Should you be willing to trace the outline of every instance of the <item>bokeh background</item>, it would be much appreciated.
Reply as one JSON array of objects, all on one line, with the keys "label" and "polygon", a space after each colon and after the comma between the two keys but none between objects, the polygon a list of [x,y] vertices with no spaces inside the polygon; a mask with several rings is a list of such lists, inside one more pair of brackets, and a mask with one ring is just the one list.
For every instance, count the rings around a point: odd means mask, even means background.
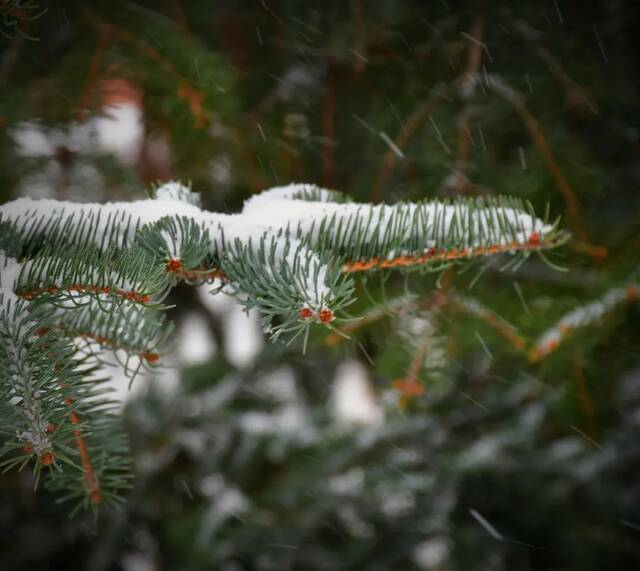
[{"label": "bokeh background", "polygon": [[191,183],[208,209],[235,212],[253,192],[291,182],[310,182],[344,191],[359,201],[390,202],[447,196],[513,194],[562,219],[573,239],[547,261],[535,258],[516,268],[504,268],[504,259],[460,273],[371,276],[359,286],[355,315],[366,315],[343,340],[318,329],[303,355],[300,345],[269,344],[262,335],[256,318],[208,287],[179,287],[172,294],[177,335],[159,370],[130,381],[112,366],[113,388],[119,394],[134,453],[135,483],[122,509],[72,517],[43,490],[34,495],[29,471],[0,476],[0,569],[99,571],[385,569],[456,570],[631,570],[640,568],[640,309],[632,297],[569,338],[545,359],[531,359],[536,339],[567,312],[637,280],[640,257],[640,127],[638,38],[640,10],[633,0],[488,2],[418,1],[90,1],[0,0],[0,202],[23,196],[97,202],[143,198],[155,182],[175,179]]}]

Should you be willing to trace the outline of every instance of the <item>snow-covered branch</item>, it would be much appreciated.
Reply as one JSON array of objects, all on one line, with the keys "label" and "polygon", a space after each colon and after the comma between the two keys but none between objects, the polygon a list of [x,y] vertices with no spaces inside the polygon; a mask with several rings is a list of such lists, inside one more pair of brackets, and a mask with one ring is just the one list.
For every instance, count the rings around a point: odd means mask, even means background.
[{"label": "snow-covered branch", "polygon": [[[10,402],[0,403],[5,432],[15,434],[14,441],[2,452],[11,466],[33,460],[38,474],[44,465],[55,467],[51,486],[89,506],[116,497],[118,488],[127,484],[126,444],[114,424],[95,377],[101,363],[100,351],[109,350],[147,366],[157,363],[170,331],[160,314],[166,294],[180,281],[217,283],[216,290],[235,296],[248,308],[257,308],[263,315],[263,327],[272,337],[308,335],[311,323],[332,325],[353,300],[355,273],[376,270],[441,269],[447,265],[503,253],[527,255],[560,245],[567,237],[556,224],[537,217],[530,205],[511,198],[438,200],[390,205],[351,203],[344,195],[305,183],[270,189],[247,200],[238,215],[203,211],[198,195],[178,183],[167,183],[156,190],[154,198],[129,203],[83,204],[21,198],[0,207],[0,338],[0,386]],[[92,458],[100,450],[100,463]]]},{"label": "snow-covered branch", "polygon": [[[270,189],[247,200],[240,214],[213,213],[199,209],[197,196],[179,183],[170,183],[158,188],[155,199],[127,203],[77,204],[20,199],[3,206],[0,222],[20,235],[23,249],[35,241],[46,244],[46,251],[60,254],[62,246],[87,248],[87,243],[115,258],[108,263],[117,266],[114,253],[139,244],[164,260],[166,273],[173,273],[173,278],[225,277],[233,284],[226,290],[235,292],[268,315],[292,312],[288,317],[330,322],[345,301],[344,274],[377,269],[398,269],[429,266],[496,254],[537,251],[557,246],[567,237],[555,225],[536,217],[530,206],[516,199],[464,199],[390,205],[373,205],[348,202],[341,194],[303,183]],[[89,275],[88,283],[95,282],[97,274],[108,281],[115,277],[103,267],[93,266],[94,256],[84,257],[77,255],[65,262],[37,260],[36,273],[28,271],[22,282],[41,283],[58,272],[56,278],[45,285],[48,289],[76,286],[75,291],[87,291],[81,284],[69,284],[69,274]],[[119,285],[114,291],[145,302],[145,292]],[[136,282],[125,270],[115,272],[126,282]],[[172,284],[158,283],[151,296]],[[139,273],[137,279],[148,282],[150,278]],[[139,272],[142,265],[128,259]]]},{"label": "snow-covered branch", "polygon": [[606,318],[609,314],[617,309],[622,305],[638,299],[640,292],[640,288],[635,284],[631,284],[625,287],[617,287],[608,291],[600,298],[584,305],[579,306],[565,315],[555,324],[544,332],[536,342],[530,353],[530,359],[535,362],[543,359],[555,351],[563,341],[577,330],[588,327]]}]

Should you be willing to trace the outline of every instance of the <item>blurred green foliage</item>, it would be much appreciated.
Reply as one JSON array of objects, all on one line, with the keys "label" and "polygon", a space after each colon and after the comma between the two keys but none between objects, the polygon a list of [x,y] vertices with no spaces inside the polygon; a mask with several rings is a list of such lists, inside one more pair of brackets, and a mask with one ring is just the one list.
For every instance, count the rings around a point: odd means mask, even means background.
[{"label": "blurred green foliage", "polygon": [[[0,200],[21,194],[95,201],[141,196],[153,180],[175,178],[193,182],[208,209],[235,211],[250,194],[277,184],[305,181],[343,190],[360,200],[399,200],[456,194],[514,194],[561,215],[576,238],[552,261],[570,270],[560,273],[534,258],[511,273],[493,264],[473,286],[476,270],[446,276],[449,290],[473,297],[514,326],[530,348],[533,341],[568,311],[637,275],[640,247],[640,135],[638,129],[638,8],[630,1],[485,3],[481,2],[319,2],[73,1],[41,3],[47,12],[0,37]],[[266,346],[248,367],[234,366],[222,351],[206,365],[180,370],[180,385],[170,396],[152,388],[129,402],[125,413],[135,452],[136,486],[124,510],[69,520],[45,493],[34,497],[29,474],[7,474],[0,481],[0,566],[4,569],[360,569],[631,570],[640,566],[639,532],[640,312],[632,302],[571,337],[547,358],[536,364],[489,324],[450,307],[412,310],[409,317],[435,326],[426,348],[443,350],[444,361],[418,370],[424,393],[400,409],[393,381],[405,378],[417,351],[406,316],[389,314],[353,332],[351,339],[329,348],[319,333],[304,356],[297,347]],[[334,420],[327,405],[336,368],[346,357],[363,362],[386,420],[381,424],[345,428]],[[115,85],[115,99],[139,105],[145,126],[140,146],[124,158],[72,133],[103,112]],[[432,300],[439,276],[375,277],[368,280],[353,314],[367,315],[367,294],[381,302],[408,292]],[[519,93],[580,208],[575,214],[518,108],[491,85],[493,78]],[[28,125],[43,135],[48,152],[20,151],[19,134]],[[475,45],[481,45],[476,88],[468,99],[461,90]],[[177,321],[186,307],[206,311],[188,287],[175,292]],[[206,322],[221,346],[228,333],[211,314]],[[468,158],[461,161],[460,140],[468,135]],[[384,138],[397,142],[401,158]],[[481,40],[471,31],[481,21]]]}]

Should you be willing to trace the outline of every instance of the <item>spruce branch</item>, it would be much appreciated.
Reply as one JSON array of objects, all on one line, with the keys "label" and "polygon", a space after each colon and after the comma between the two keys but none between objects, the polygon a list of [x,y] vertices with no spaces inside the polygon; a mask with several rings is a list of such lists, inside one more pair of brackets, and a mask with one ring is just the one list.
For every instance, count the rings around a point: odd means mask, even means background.
[{"label": "spruce branch", "polygon": [[640,291],[639,286],[633,282],[626,286],[613,288],[608,291],[600,298],[574,309],[565,315],[555,324],[544,332],[535,343],[529,354],[530,361],[538,362],[557,350],[560,344],[578,330],[588,327],[601,321],[625,304],[637,301]]},{"label": "spruce branch", "polygon": [[513,346],[516,350],[524,350],[526,343],[525,339],[517,332],[515,327],[487,307],[482,304],[475,298],[453,292],[449,297],[448,302],[456,309],[482,321],[492,328]]},{"label": "spruce branch", "polygon": [[30,0],[2,0],[0,3],[0,34],[6,38],[11,38],[15,32],[31,40],[37,40],[37,38],[30,37],[21,26],[30,21],[36,20],[49,10]]},{"label": "spruce branch", "polygon": [[157,363],[169,340],[173,331],[173,326],[161,312],[136,304],[122,304],[117,311],[105,311],[104,306],[95,300],[79,306],[73,305],[55,309],[55,322],[54,330],[70,338],[84,341],[89,354],[99,355],[92,346],[97,345],[103,350],[123,351],[132,357],[137,357],[143,362],[150,365]]},{"label": "spruce branch", "polygon": [[505,16],[505,21],[515,33],[519,35],[529,50],[545,63],[551,76],[564,88],[566,104],[570,108],[583,112],[587,111],[594,115],[598,115],[598,109],[589,99],[587,91],[572,78],[561,65],[557,57],[555,57],[543,43],[543,33],[536,29],[528,22],[522,19],[515,19]]},{"label": "spruce branch", "polygon": [[[241,214],[225,215],[203,211],[195,205],[188,190],[173,182],[158,190],[155,200],[101,205],[67,204],[21,199],[4,206],[1,222],[23,235],[24,242],[53,240],[54,246],[41,250],[22,273],[19,285],[20,294],[32,297],[43,294],[71,300],[80,294],[101,298],[107,297],[147,304],[162,298],[174,280],[225,276],[230,283],[226,291],[237,295],[251,307],[258,307],[268,319],[277,315],[284,321],[277,331],[295,329],[309,318],[328,323],[349,303],[350,279],[347,274],[378,269],[438,268],[450,263],[505,253],[528,253],[556,247],[567,238],[557,225],[537,218],[530,205],[512,198],[450,200],[375,206],[346,202],[343,195],[310,185],[292,185],[267,191],[248,199]],[[72,245],[84,237],[93,243],[55,254],[67,235]],[[90,218],[98,228],[73,221]]]},{"label": "spruce branch", "polygon": [[[103,382],[95,378],[96,368],[92,363],[76,358],[76,347],[54,330],[55,321],[49,308],[10,300],[0,293],[0,392],[1,432],[7,437],[0,452],[3,469],[24,466],[31,461],[37,484],[42,470],[47,469],[50,476],[47,483],[60,491],[60,500],[73,500],[80,505],[97,505],[103,502],[116,500],[129,479],[127,442],[118,420],[113,414],[114,403],[102,388]],[[100,456],[99,464],[91,460],[93,453]],[[110,424],[107,431],[104,424],[108,420]]]},{"label": "spruce branch", "polygon": [[[95,28],[99,34],[104,34],[115,38],[123,45],[131,48],[149,64],[155,67],[171,81],[176,96],[186,105],[197,129],[203,129],[209,121],[209,114],[207,106],[208,93],[202,86],[194,84],[186,78],[181,66],[166,55],[159,48],[152,45],[137,33],[107,21],[91,9],[86,9],[85,18],[88,24]],[[159,32],[163,33],[167,43],[174,39],[165,25],[157,25]],[[181,57],[188,39],[182,36],[177,47],[182,48],[174,54]],[[203,52],[207,59],[211,60],[211,54]],[[193,50],[193,45],[186,46]]]},{"label": "spruce branch", "polygon": [[476,90],[476,78],[482,58],[483,49],[482,37],[485,19],[481,16],[476,16],[473,21],[467,38],[469,42],[466,73],[458,78],[458,90],[465,103],[458,119],[458,130],[457,153],[454,175],[451,180],[454,192],[465,192],[468,186],[467,173],[472,138],[470,132],[471,119],[473,114],[473,101]]},{"label": "spruce branch", "polygon": [[372,202],[377,203],[381,201],[383,188],[389,179],[399,158],[398,153],[394,152],[394,148],[402,150],[408,143],[413,136],[417,133],[419,128],[437,109],[444,99],[446,99],[451,90],[451,86],[447,85],[441,87],[433,96],[422,105],[412,112],[403,125],[398,134],[393,140],[393,146],[386,151],[376,173],[376,177],[369,198]]},{"label": "spruce branch", "polygon": [[150,304],[155,295],[156,303],[167,293],[170,283],[167,273],[140,249],[132,248],[118,252],[113,250],[101,251],[93,245],[86,246],[70,246],[62,252],[46,248],[24,264],[16,285],[16,294],[28,300],[45,297],[50,301],[58,303],[67,302],[78,304],[84,303],[86,298],[98,300],[104,305],[116,307],[124,301],[142,304]]},{"label": "spruce branch", "polygon": [[[530,204],[511,198],[434,200],[390,205],[355,204],[341,193],[302,183],[271,189],[247,199],[240,214],[220,214],[201,210],[198,195],[176,182],[158,186],[152,199],[128,203],[80,204],[18,199],[0,208],[0,246],[2,266],[0,332],[4,341],[0,359],[5,433],[12,435],[2,454],[8,467],[33,462],[37,476],[44,467],[50,467],[49,485],[63,498],[87,507],[118,498],[128,481],[126,442],[100,378],[101,351],[123,351],[132,359],[145,366],[155,365],[172,331],[160,313],[166,293],[179,282],[221,282],[217,290],[235,296],[247,309],[258,308],[264,329],[274,338],[307,339],[313,322],[333,328],[353,301],[355,273],[376,270],[430,270],[504,253],[527,255],[561,245],[568,237],[557,224],[537,217]],[[411,391],[418,382],[415,363],[409,375]],[[439,311],[447,302],[440,292],[434,305]],[[418,350],[417,362],[423,360],[427,343]]]},{"label": "spruce branch", "polygon": [[410,331],[409,336],[414,343],[412,357],[406,373],[403,377],[393,381],[392,386],[399,394],[399,405],[403,410],[415,399],[423,395],[425,391],[425,384],[421,379],[421,372],[425,367],[428,356],[436,344],[434,337],[435,327],[434,323],[446,302],[447,296],[446,292],[438,292],[434,301],[433,308],[421,317],[414,319],[418,326],[418,331]]}]

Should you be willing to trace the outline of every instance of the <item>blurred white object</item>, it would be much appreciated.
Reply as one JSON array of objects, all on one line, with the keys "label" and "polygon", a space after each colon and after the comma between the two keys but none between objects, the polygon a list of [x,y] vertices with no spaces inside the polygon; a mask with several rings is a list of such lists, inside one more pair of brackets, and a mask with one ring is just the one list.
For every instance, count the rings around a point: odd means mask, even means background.
[{"label": "blurred white object", "polygon": [[223,324],[222,328],[225,333],[225,345],[223,349],[226,357],[231,363],[240,368],[245,367],[250,364],[261,350],[264,344],[264,339],[259,324],[258,315],[255,311],[245,312],[240,304],[232,298],[221,293],[214,295],[210,295],[211,285],[203,285],[198,288],[198,295],[203,303],[212,314],[221,317]]},{"label": "blurred white object", "polygon": [[375,397],[367,368],[358,361],[351,359],[343,362],[338,368],[333,383],[330,401],[331,412],[334,418],[338,423],[347,424],[378,425],[384,420],[384,414]]},{"label": "blurred white object", "polygon": [[96,134],[97,144],[102,151],[109,152],[117,156],[123,163],[132,164],[137,160],[144,134],[144,128],[140,106],[136,103],[119,103],[105,108],[103,115],[92,120]]},{"label": "blurred white object", "polygon": [[213,358],[216,353],[216,347],[215,342],[204,318],[196,312],[189,312],[185,317],[180,324],[178,332],[178,359],[182,365],[189,366],[205,363]]},{"label": "blurred white object", "polygon": [[413,559],[420,569],[433,570],[449,568],[447,564],[450,556],[450,542],[448,538],[444,537],[433,537],[418,544],[415,548],[413,555]]}]

